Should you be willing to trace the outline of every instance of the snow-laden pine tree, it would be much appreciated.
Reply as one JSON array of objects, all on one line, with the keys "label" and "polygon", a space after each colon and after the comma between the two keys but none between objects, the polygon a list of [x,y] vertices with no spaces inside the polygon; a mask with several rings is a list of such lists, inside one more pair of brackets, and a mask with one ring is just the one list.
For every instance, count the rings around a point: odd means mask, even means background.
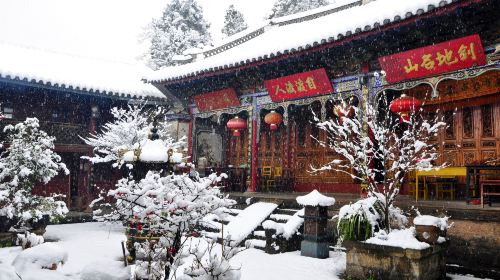
[{"label": "snow-laden pine tree", "polygon": [[8,145],[6,150],[0,156],[0,216],[5,216],[9,218],[18,220],[20,225],[30,221],[35,221],[42,218],[43,215],[64,215],[67,211],[65,203],[60,201],[55,201],[53,197],[43,197],[35,195],[32,192],[36,183],[41,183],[46,184],[61,171],[70,174],[65,165],[61,161],[61,157],[53,151],[55,138],[50,136],[40,128],[38,119],[34,118],[28,118],[23,122],[13,125],[7,125],[4,129],[6,136]]},{"label": "snow-laden pine tree", "polygon": [[156,69],[166,66],[170,66],[174,64],[171,58],[175,55],[180,55],[186,50],[193,48],[197,48],[201,45],[208,45],[211,41],[211,36],[208,29],[210,24],[204,19],[202,7],[198,4],[196,0],[172,0],[165,9],[161,18],[153,20],[152,24],[150,54],[150,66]]},{"label": "snow-laden pine tree", "polygon": [[230,5],[226,11],[223,30],[221,30],[223,34],[224,34],[228,37],[233,35],[244,30],[248,27],[245,21],[243,14],[234,7],[234,5]]},{"label": "snow-laden pine tree", "polygon": [[276,0],[274,5],[268,18],[270,19],[298,13],[317,8],[328,4],[331,2],[328,0]]}]

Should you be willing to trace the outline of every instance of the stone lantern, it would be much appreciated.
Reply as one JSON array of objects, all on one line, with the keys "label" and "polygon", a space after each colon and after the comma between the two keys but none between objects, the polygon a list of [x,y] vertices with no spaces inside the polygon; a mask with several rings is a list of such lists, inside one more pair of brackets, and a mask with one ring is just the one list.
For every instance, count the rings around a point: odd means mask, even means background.
[{"label": "stone lantern", "polygon": [[303,240],[301,244],[301,255],[311,257],[324,259],[329,257],[329,250],[327,226],[328,214],[327,215],[328,207],[334,205],[335,199],[331,197],[324,196],[316,190],[304,196],[297,197],[296,200],[299,204],[305,206],[304,225]]}]

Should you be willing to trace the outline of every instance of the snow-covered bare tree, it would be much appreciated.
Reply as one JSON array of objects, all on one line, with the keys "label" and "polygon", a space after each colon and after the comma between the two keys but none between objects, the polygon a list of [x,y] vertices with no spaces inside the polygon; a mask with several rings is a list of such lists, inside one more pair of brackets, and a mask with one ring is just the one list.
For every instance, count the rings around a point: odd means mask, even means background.
[{"label": "snow-covered bare tree", "polygon": [[367,103],[363,112],[357,107],[350,108],[345,103],[341,105],[345,113],[340,115],[348,115],[349,110],[355,110],[354,118],[343,117],[318,123],[318,127],[327,133],[327,141],[318,140],[321,145],[334,151],[340,157],[319,168],[314,168],[315,172],[331,170],[348,174],[355,180],[368,185],[368,196],[376,197],[383,203],[384,224],[389,226],[390,210],[399,192],[406,175],[410,172],[416,170],[428,170],[441,167],[432,165],[438,156],[437,148],[430,143],[431,138],[436,136],[439,130],[446,126],[437,113],[433,119],[426,118],[422,108],[417,112],[411,112],[409,121],[400,122],[399,118],[388,110],[388,99],[385,94],[380,97],[380,108]]},{"label": "snow-covered bare tree", "polygon": [[226,11],[223,30],[221,30],[223,34],[224,34],[229,37],[235,34],[244,30],[248,27],[245,21],[243,14],[234,7],[234,5],[230,5]]},{"label": "snow-covered bare tree", "polygon": [[[130,105],[126,108],[119,108],[115,107],[110,110],[114,120],[103,125],[101,132],[86,138],[82,138],[86,144],[92,146],[94,151],[94,155],[90,157],[86,156],[82,157],[89,160],[93,163],[109,162],[113,162],[113,166],[120,167],[124,162],[120,155],[121,152],[137,149],[143,146],[148,138],[154,119],[162,115],[167,109],[160,107],[153,109],[148,109],[141,105]],[[163,122],[158,122],[158,133],[160,137],[171,144],[175,142],[169,137],[170,131],[167,123]],[[173,146],[178,149],[178,144]]]},{"label": "snow-covered bare tree", "polygon": [[181,54],[185,51],[192,48],[198,48],[202,45],[208,45],[211,41],[211,36],[208,29],[209,25],[203,16],[203,10],[196,0],[172,0],[166,7],[161,18],[153,20],[151,27],[151,33],[150,62],[150,66],[156,69],[166,66],[173,65],[172,56]]},{"label": "snow-covered bare tree", "polygon": [[0,216],[6,216],[11,219],[18,218],[21,224],[30,220],[38,220],[44,215],[64,215],[67,211],[65,203],[61,201],[55,201],[53,197],[40,197],[32,193],[35,184],[40,182],[46,184],[61,171],[70,174],[65,165],[61,161],[61,157],[53,151],[55,138],[50,136],[40,128],[38,119],[34,118],[27,118],[24,122],[13,125],[9,125],[4,128],[6,135],[7,147],[0,157]]},{"label": "snow-covered bare tree", "polygon": [[329,4],[329,0],[276,0],[276,1],[268,17],[270,19],[298,13],[317,8]]},{"label": "snow-covered bare tree", "polygon": [[96,211],[95,218],[102,220],[113,220],[118,221],[129,220],[129,227],[137,234],[143,234],[160,237],[159,242],[153,243],[135,243],[135,253],[137,260],[136,274],[144,279],[146,275],[151,279],[161,279],[169,277],[172,266],[180,255],[186,238],[200,230],[200,223],[207,214],[214,214],[220,216],[226,215],[224,209],[231,206],[234,202],[222,196],[219,187],[214,184],[222,179],[213,174],[206,178],[194,177],[186,174],[162,176],[158,172],[150,171],[145,178],[137,181],[129,178],[121,179],[114,189],[109,191],[108,195],[113,197],[116,201],[112,206],[111,211],[103,213]]}]

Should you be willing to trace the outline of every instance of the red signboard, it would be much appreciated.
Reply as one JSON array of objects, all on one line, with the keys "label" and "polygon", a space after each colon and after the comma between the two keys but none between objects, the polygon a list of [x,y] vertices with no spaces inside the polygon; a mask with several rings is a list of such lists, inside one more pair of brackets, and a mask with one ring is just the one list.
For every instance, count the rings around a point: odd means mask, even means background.
[{"label": "red signboard", "polygon": [[486,64],[486,58],[479,35],[474,35],[441,43],[392,55],[379,58],[380,65],[386,73],[386,80],[390,83],[395,83],[406,80],[414,79],[467,68],[477,65],[482,65]]},{"label": "red signboard", "polygon": [[333,93],[332,85],[324,69],[321,69],[301,73],[265,81],[265,85],[273,102],[282,102],[286,100],[295,99],[319,95]]},{"label": "red signboard", "polygon": [[229,88],[223,90],[207,93],[192,97],[197,107],[200,112],[210,111],[224,108],[240,106],[240,103],[235,91],[233,88]]}]

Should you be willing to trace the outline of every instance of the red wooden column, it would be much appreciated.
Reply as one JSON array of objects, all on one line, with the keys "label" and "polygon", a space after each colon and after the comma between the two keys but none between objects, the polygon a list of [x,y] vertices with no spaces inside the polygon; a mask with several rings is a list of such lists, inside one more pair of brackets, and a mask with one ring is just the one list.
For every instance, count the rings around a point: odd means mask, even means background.
[{"label": "red wooden column", "polygon": [[258,173],[257,167],[258,163],[257,158],[258,153],[257,136],[257,119],[260,115],[260,111],[254,110],[254,113],[252,117],[252,133],[251,154],[251,182],[249,190],[251,192],[256,192],[257,188],[257,171]]},{"label": "red wooden column", "polygon": [[188,112],[190,116],[191,119],[190,120],[188,128],[188,158],[189,156],[188,162],[193,162],[193,137],[194,137],[193,133],[194,127],[195,117],[192,113],[192,107],[188,106]]}]

